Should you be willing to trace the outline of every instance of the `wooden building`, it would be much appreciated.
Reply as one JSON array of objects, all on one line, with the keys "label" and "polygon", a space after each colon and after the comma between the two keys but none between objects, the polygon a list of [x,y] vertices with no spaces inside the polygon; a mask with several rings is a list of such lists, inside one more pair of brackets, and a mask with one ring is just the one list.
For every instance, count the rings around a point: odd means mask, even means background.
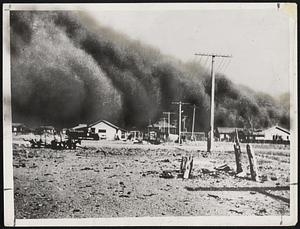
[{"label": "wooden building", "polygon": [[127,131],[105,120],[101,120],[91,124],[87,127],[89,132],[93,133],[97,133],[99,135],[100,141],[101,139],[112,140],[119,140],[126,139],[126,137]]},{"label": "wooden building", "polygon": [[19,123],[12,123],[12,131],[14,134],[21,133],[26,133],[30,131],[29,128],[24,125],[25,124]]},{"label": "wooden building", "polygon": [[242,128],[228,127],[217,127],[215,131],[215,136],[217,137],[219,141],[233,141],[235,136],[235,134],[236,128],[239,134],[239,137],[242,137],[243,133],[243,129]]},{"label": "wooden building", "polygon": [[151,131],[158,131],[162,133],[167,134],[168,132],[168,130],[170,130],[170,134],[176,134],[176,127],[163,120],[162,120],[160,121],[159,121],[153,124],[149,125],[148,126],[148,132]]},{"label": "wooden building", "polygon": [[49,134],[54,135],[56,132],[55,128],[52,126],[41,126],[35,129],[35,133],[40,135],[45,134]]},{"label": "wooden building", "polygon": [[262,131],[262,133],[264,136],[264,140],[281,141],[290,141],[290,132],[287,130],[277,125],[275,126],[274,126]]}]

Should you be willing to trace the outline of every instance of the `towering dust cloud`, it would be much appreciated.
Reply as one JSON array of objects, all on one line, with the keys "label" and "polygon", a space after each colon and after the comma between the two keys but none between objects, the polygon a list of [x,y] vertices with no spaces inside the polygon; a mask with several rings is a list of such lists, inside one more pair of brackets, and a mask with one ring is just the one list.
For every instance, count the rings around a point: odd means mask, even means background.
[{"label": "towering dust cloud", "polygon": [[[87,123],[102,119],[106,119],[124,127],[130,128],[134,126],[141,128],[146,126],[150,120],[155,121],[160,118],[162,111],[177,111],[177,107],[171,104],[172,101],[185,101],[198,106],[196,121],[196,130],[207,130],[209,123],[210,78],[198,63],[184,63],[174,58],[162,55],[158,50],[128,38],[110,29],[97,24],[81,12],[45,11],[12,11],[10,16],[11,30],[11,73],[13,122],[25,122],[30,125],[50,124],[59,127],[67,127],[79,123]],[[284,106],[269,95],[258,93],[245,87],[235,85],[223,75],[216,75],[216,116],[215,120],[217,126],[260,127],[266,127],[272,124],[279,123],[285,127],[289,127],[289,113]],[[185,106],[184,111],[190,118],[192,115],[192,107]]]}]

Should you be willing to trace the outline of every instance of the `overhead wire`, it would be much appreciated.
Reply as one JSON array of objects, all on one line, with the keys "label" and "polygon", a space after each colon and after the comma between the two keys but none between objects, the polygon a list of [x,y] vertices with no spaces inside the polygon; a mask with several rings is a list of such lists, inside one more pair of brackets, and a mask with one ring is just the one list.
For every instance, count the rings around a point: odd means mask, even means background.
[{"label": "overhead wire", "polygon": [[224,58],[221,58],[221,59],[217,68],[216,67],[216,72],[220,72],[218,71],[220,70],[224,63]]},{"label": "overhead wire", "polygon": [[226,73],[226,71],[228,68],[231,62],[231,58],[228,58],[227,64],[225,66],[224,64],[223,73]]}]

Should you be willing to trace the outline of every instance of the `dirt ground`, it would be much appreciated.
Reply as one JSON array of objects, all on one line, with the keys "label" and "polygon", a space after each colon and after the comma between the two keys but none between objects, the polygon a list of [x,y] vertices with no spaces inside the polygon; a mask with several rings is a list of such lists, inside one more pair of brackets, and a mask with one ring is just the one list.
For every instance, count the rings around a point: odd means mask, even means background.
[{"label": "dirt ground", "polygon": [[[32,149],[22,145],[14,144],[13,149],[15,213],[17,219],[48,218],[117,217],[168,216],[209,216],[250,215],[290,215],[289,203],[290,199],[289,178],[290,155],[288,146],[253,145],[257,158],[260,182],[250,181],[249,164],[245,148],[242,144],[243,158],[243,169],[247,172],[246,176],[240,178],[235,176],[235,157],[232,143],[218,143],[214,152],[206,154],[205,147],[205,142],[195,145],[186,146],[170,145],[139,145],[128,143],[103,141],[99,143],[83,143],[85,149],[68,150]],[[181,158],[186,155],[193,155],[194,162],[191,179],[183,180],[179,171]],[[229,169],[225,171],[219,171],[214,168],[227,163]],[[169,171],[174,177],[169,179],[161,177],[163,171]]]}]

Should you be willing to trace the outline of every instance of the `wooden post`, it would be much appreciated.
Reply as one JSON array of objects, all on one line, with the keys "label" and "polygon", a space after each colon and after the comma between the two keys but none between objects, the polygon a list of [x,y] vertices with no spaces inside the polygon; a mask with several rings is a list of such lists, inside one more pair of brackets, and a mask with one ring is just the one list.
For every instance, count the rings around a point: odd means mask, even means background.
[{"label": "wooden post", "polygon": [[246,147],[247,152],[249,160],[250,168],[251,179],[254,181],[258,181],[258,175],[256,159],[254,151],[252,148],[253,147],[249,144],[247,144]]},{"label": "wooden post", "polygon": [[238,135],[237,128],[235,131],[235,138],[234,149],[236,161],[236,165],[237,169],[236,168],[236,173],[239,173],[243,171],[242,167],[241,158],[241,148],[240,148]]},{"label": "wooden post", "polygon": [[193,164],[193,158],[192,156],[186,157],[187,156],[183,157],[182,158],[181,167],[180,169],[182,173],[183,171],[183,177],[184,179],[188,179],[190,176],[192,170]]},{"label": "wooden post", "polygon": [[180,169],[180,173],[183,173],[184,171],[185,165],[186,167],[187,157],[183,156],[181,160]]}]

